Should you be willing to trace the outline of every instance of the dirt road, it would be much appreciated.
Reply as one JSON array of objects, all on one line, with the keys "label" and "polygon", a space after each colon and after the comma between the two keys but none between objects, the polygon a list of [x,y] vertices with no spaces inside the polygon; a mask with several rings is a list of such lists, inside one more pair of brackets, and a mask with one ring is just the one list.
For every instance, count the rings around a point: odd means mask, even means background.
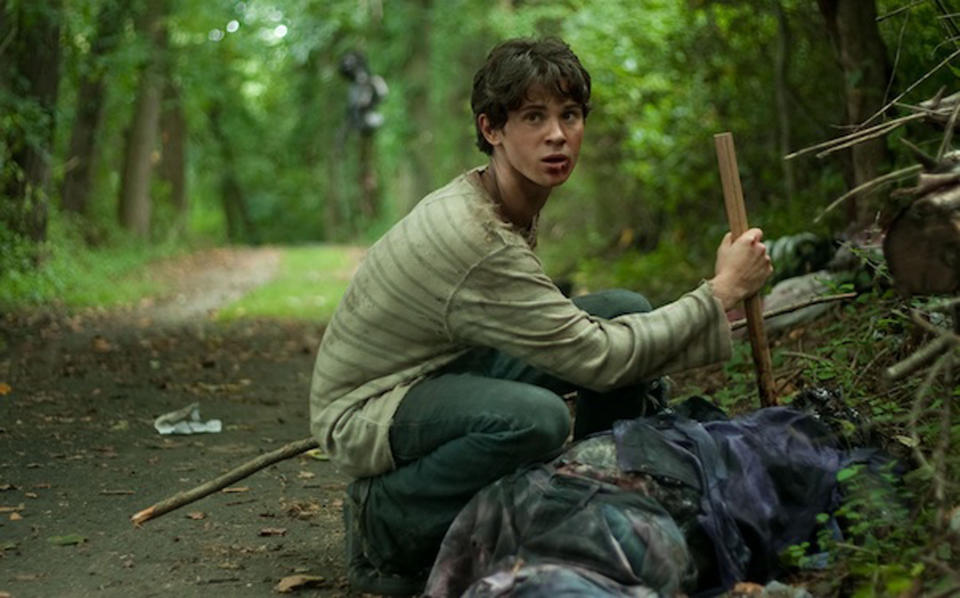
[{"label": "dirt road", "polygon": [[[2,316],[0,355],[0,595],[15,598],[109,596],[270,596],[281,579],[298,573],[324,578],[316,586],[297,590],[295,596],[346,596],[340,500],[346,480],[328,463],[304,457],[287,460],[238,483],[231,493],[219,493],[134,529],[128,517],[154,502],[207,480],[256,455],[309,435],[307,394],[316,346],[322,333],[321,324],[254,321],[224,325],[213,322],[210,312],[245,290],[266,281],[277,262],[276,250],[218,251],[163,265],[156,275],[177,277],[179,289],[167,297],[122,310],[66,316],[48,312]],[[222,433],[163,437],[153,427],[154,417],[199,400],[202,419],[222,419]]]}]

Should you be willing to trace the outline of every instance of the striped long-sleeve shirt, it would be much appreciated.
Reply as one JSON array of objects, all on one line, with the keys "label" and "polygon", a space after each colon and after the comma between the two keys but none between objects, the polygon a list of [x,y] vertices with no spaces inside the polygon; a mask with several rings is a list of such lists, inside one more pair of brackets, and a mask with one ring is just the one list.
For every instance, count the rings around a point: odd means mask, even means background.
[{"label": "striped long-sleeve shirt", "polygon": [[475,169],[427,196],[368,251],[325,332],[316,359],[310,395],[312,433],[343,472],[358,477],[381,474],[394,468],[389,441],[389,425],[400,402],[410,387],[475,346],[493,347],[579,386],[602,390],[630,384],[650,376],[715,362],[730,355],[729,327],[720,304],[707,282],[674,302],[648,313],[625,315],[609,320],[594,317],[576,307],[547,277],[527,235],[498,216],[495,203],[481,185]]}]

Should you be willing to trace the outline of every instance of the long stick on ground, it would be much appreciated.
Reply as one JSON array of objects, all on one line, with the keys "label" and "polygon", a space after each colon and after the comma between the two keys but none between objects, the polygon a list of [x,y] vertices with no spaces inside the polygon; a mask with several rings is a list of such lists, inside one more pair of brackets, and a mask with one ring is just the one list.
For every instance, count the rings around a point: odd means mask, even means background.
[{"label": "long stick on ground", "polygon": [[[733,238],[739,238],[748,228],[747,219],[732,133],[724,132],[714,136],[727,216]],[[760,296],[754,295],[744,300],[744,305],[750,342],[757,375],[758,388],[761,405],[765,407],[779,404],[776,397],[772,369],[772,361],[763,323],[762,306]]]},{"label": "long stick on ground", "polygon": [[289,443],[271,452],[262,455],[243,464],[216,478],[191,489],[176,494],[134,514],[131,518],[132,523],[137,526],[150,519],[155,518],[220,490],[231,484],[275,463],[295,456],[319,446],[314,438],[307,438]]}]

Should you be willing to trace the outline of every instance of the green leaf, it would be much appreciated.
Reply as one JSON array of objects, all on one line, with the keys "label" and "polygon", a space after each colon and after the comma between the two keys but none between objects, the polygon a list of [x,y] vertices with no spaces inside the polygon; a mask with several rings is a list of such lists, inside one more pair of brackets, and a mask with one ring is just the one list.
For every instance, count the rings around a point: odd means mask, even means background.
[{"label": "green leaf", "polygon": [[854,477],[858,473],[859,469],[858,467],[850,467],[839,470],[837,473],[837,482],[843,482]]}]

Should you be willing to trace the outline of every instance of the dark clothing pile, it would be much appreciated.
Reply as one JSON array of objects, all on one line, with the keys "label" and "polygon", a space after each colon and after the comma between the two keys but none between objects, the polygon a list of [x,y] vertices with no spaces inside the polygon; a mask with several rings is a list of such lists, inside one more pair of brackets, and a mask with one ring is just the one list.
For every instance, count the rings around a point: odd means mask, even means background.
[{"label": "dark clothing pile", "polygon": [[811,414],[781,407],[763,409],[731,421],[701,400],[685,407],[688,416],[673,412],[617,422],[611,433],[597,435],[577,443],[552,462],[510,475],[483,489],[461,512],[448,531],[427,584],[427,596],[541,596],[578,595],[631,596],[689,594],[706,596],[716,594],[743,580],[765,582],[780,572],[779,555],[788,547],[811,539],[817,528],[817,514],[833,512],[838,505],[837,471],[851,463],[870,460],[872,452],[840,449],[830,429]]}]

